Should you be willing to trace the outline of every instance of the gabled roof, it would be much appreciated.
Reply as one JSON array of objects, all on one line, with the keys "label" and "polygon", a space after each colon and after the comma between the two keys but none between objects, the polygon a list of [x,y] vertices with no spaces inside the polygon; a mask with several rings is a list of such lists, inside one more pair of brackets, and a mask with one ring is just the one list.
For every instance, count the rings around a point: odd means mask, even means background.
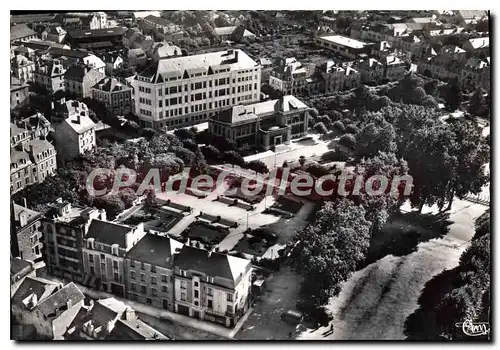
[{"label": "gabled roof", "polygon": [[65,35],[68,33],[60,26],[53,26],[49,28],[48,33],[48,34],[61,35]]},{"label": "gabled roof", "polygon": [[36,32],[34,31],[25,24],[21,24],[13,26],[10,29],[10,40],[13,41],[21,39],[27,37],[31,36],[36,35]]},{"label": "gabled roof", "polygon": [[111,92],[126,91],[131,90],[131,88],[119,82],[116,78],[110,77],[105,77],[95,85],[92,87],[95,89],[106,92]]},{"label": "gabled roof", "polygon": [[487,12],[483,10],[458,10],[458,14],[465,20],[473,20],[471,19],[479,20],[487,16]]},{"label": "gabled roof", "polygon": [[481,38],[468,39],[473,49],[477,49],[489,47],[489,37],[483,37]]},{"label": "gabled roof", "polygon": [[93,78],[101,77],[102,75],[103,74],[94,69],[87,70],[85,67],[79,66],[73,66],[66,71],[65,76],[64,76],[66,80],[74,81],[82,83],[85,77],[87,77],[91,79],[91,80],[95,80]]},{"label": "gabled roof", "polygon": [[132,227],[124,225],[102,220],[94,219],[91,223],[87,234],[87,238],[93,238],[97,241],[109,245],[117,244],[121,247],[127,247],[126,236],[127,234],[132,231]]},{"label": "gabled roof", "polygon": [[91,129],[96,127],[96,125],[88,115],[88,113],[82,111],[77,114],[72,114],[67,117],[63,122],[69,125],[71,129],[72,129],[78,134],[82,134],[87,131]]},{"label": "gabled roof", "polygon": [[15,305],[19,307],[26,307],[24,301],[29,297],[34,295],[37,299],[37,302],[40,302],[51,295],[55,290],[59,288],[60,284],[55,282],[38,277],[27,277],[21,284],[14,295],[12,297],[12,305]]},{"label": "gabled roof", "polygon": [[38,308],[42,313],[43,315],[50,319],[54,319],[60,316],[64,312],[68,309],[80,302],[82,302],[85,298],[83,294],[76,286],[73,282],[71,282],[53,294],[43,300],[39,301]]},{"label": "gabled roof", "polygon": [[13,278],[15,277],[15,280],[10,283],[15,282],[28,274],[33,271],[34,271],[34,265],[28,261],[24,260],[20,258],[14,258],[11,254],[10,259],[10,277]]},{"label": "gabled roof", "polygon": [[71,38],[75,39],[88,38],[95,38],[111,36],[122,36],[126,32],[127,28],[125,27],[111,27],[113,28],[95,29],[77,30],[69,31],[68,34]]},{"label": "gabled roof", "polygon": [[183,246],[179,253],[175,258],[175,265],[181,269],[197,271],[204,273],[212,277],[220,277],[236,283],[250,268],[250,260],[235,257],[224,254],[213,252],[209,254],[209,252],[205,250],[196,248],[189,246]]},{"label": "gabled roof", "polygon": [[173,256],[176,252],[176,250],[182,248],[183,244],[171,238],[152,234],[146,234],[128,253],[126,257],[130,259],[147,263],[153,265],[167,268],[171,268],[173,263]]},{"label": "gabled roof", "polygon": [[54,146],[49,142],[50,141],[44,140],[35,139],[28,142],[28,147],[31,146],[33,147],[33,155],[37,155],[45,151],[50,150],[54,150]]},{"label": "gabled roof", "polygon": [[24,212],[27,216],[27,224],[31,223],[33,219],[38,218],[41,214],[38,212],[17,204],[18,203],[14,203],[13,205],[14,209],[14,217],[17,223],[18,220],[19,222],[19,217],[22,212]]}]

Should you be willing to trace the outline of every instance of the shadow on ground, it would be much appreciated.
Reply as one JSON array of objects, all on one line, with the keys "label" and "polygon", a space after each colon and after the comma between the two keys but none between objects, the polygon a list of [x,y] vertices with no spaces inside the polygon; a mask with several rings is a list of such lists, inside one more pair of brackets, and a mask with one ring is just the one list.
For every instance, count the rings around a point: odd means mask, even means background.
[{"label": "shadow on ground", "polygon": [[442,237],[448,233],[448,227],[452,222],[448,219],[449,213],[427,214],[421,214],[414,212],[408,213],[395,213],[386,224],[381,231],[373,235],[370,241],[370,246],[366,255],[365,261],[358,266],[359,270],[378,260],[388,255],[403,256],[411,253],[415,251],[419,243]]}]

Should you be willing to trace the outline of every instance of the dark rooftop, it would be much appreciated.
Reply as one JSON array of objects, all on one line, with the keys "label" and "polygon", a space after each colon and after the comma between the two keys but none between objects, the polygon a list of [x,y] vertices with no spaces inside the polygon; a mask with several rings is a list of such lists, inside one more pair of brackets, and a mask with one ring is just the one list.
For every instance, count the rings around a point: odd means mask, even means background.
[{"label": "dark rooftop", "polygon": [[147,263],[153,265],[167,268],[171,268],[173,262],[172,257],[175,252],[176,248],[181,248],[183,244],[170,238],[151,234],[147,234],[127,253],[127,258]]},{"label": "dark rooftop", "polygon": [[88,231],[87,238],[93,238],[97,241],[109,245],[117,244],[121,247],[126,247],[126,234],[130,232],[133,228],[129,226],[118,224],[111,222],[94,219],[91,223]]},{"label": "dark rooftop", "polygon": [[124,34],[127,28],[123,27],[112,27],[114,28],[97,29],[79,30],[75,30],[68,32],[69,36],[74,39],[89,38],[94,38],[112,36],[120,36]]}]

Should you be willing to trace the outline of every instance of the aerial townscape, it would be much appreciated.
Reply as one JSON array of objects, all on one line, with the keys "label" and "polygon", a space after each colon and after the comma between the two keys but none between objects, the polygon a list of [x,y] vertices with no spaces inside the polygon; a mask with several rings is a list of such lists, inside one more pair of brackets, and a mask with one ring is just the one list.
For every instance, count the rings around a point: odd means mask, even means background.
[{"label": "aerial townscape", "polygon": [[490,210],[491,26],[489,10],[325,10],[293,11],[183,10],[45,11],[10,11],[10,326],[11,340],[203,340],[324,340],[491,341],[491,307]]}]

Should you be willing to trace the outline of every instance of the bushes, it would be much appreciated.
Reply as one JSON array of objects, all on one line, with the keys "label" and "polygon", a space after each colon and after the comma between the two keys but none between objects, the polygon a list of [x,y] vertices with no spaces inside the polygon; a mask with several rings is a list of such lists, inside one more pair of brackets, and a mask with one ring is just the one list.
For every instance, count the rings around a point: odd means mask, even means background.
[{"label": "bushes", "polygon": [[222,157],[223,161],[228,163],[240,166],[242,166],[246,163],[245,162],[243,158],[240,154],[235,151],[228,151],[224,152]]},{"label": "bushes", "polygon": [[250,169],[262,174],[268,173],[270,171],[269,170],[265,163],[260,160],[254,160],[244,164],[244,168]]},{"label": "bushes", "polygon": [[315,131],[321,134],[326,134],[328,133],[328,129],[327,128],[323,122],[319,122],[315,124],[313,128]]},{"label": "bushes", "polygon": [[356,139],[355,135],[351,134],[344,134],[339,140],[339,144],[349,148],[353,150],[356,146]]},{"label": "bushes", "polygon": [[357,135],[360,131],[360,129],[354,124],[348,124],[345,129],[346,133]]},{"label": "bushes", "polygon": [[334,122],[332,126],[334,128],[341,132],[344,132],[345,131],[345,127],[343,123],[342,122],[338,120],[339,121]]}]

